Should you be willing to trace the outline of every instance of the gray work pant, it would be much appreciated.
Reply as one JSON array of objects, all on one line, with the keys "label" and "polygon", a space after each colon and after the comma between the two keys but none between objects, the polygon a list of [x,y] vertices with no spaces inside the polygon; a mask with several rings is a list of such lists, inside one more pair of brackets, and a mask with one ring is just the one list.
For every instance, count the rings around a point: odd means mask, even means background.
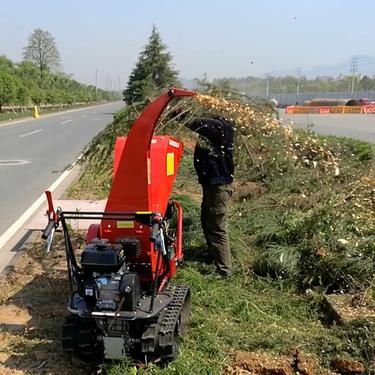
[{"label": "gray work pant", "polygon": [[226,276],[230,275],[232,266],[227,217],[228,208],[229,202],[233,193],[232,185],[202,185],[203,191],[203,196],[201,208],[201,221],[203,230],[207,243],[209,253],[214,259],[218,272]]}]

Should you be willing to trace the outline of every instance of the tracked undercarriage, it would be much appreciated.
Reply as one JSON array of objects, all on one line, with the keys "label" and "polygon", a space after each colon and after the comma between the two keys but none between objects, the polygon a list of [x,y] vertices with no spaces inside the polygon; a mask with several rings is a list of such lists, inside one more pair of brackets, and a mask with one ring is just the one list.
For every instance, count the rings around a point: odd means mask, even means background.
[{"label": "tracked undercarriage", "polygon": [[[73,354],[87,362],[100,362],[106,359],[119,360],[129,355],[143,361],[158,361],[163,363],[175,359],[178,353],[178,339],[187,323],[190,312],[190,291],[187,285],[172,285],[170,281],[183,257],[182,240],[182,209],[178,202],[170,200],[174,180],[183,151],[183,143],[169,136],[153,136],[155,126],[164,108],[175,98],[196,95],[188,91],[172,89],[149,104],[135,122],[127,136],[116,138],[112,184],[104,211],[87,211],[80,209],[78,200],[76,211],[65,211],[59,207],[55,209],[51,194],[47,192],[49,222],[42,235],[47,241],[47,250],[50,250],[55,231],[61,229],[64,235],[69,285],[68,316],[63,327],[63,346],[66,352]],[[69,232],[71,222],[78,223],[91,222],[87,229],[85,250],[79,256],[73,247]]]}]

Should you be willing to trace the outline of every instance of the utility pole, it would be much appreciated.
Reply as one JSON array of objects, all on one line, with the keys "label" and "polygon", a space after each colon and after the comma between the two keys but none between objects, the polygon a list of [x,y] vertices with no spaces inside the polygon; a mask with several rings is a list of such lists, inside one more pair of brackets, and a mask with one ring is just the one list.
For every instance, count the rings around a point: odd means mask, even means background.
[{"label": "utility pole", "polygon": [[118,78],[118,82],[119,92],[121,92],[121,79],[119,74]]},{"label": "utility pole", "polygon": [[350,71],[352,75],[351,88],[351,93],[355,92],[354,91],[355,81],[355,77],[358,70],[358,57],[352,57],[351,60],[350,67]]},{"label": "utility pole", "polygon": [[97,99],[97,92],[98,88],[97,87],[98,74],[98,70],[96,67],[95,72],[95,99],[97,102],[98,97]]},{"label": "utility pole", "polygon": [[270,94],[270,79],[271,75],[270,73],[266,73],[265,75],[266,81],[266,97],[268,98]]},{"label": "utility pole", "polygon": [[297,79],[296,96],[296,102],[300,101],[298,100],[300,91],[300,81],[301,77],[302,67],[297,67]]}]

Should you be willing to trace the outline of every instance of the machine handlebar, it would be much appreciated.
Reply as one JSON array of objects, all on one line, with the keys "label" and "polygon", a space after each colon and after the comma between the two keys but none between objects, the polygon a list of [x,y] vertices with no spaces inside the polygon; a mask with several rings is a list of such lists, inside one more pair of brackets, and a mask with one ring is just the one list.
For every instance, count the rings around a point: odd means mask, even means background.
[{"label": "machine handlebar", "polygon": [[151,229],[151,233],[150,238],[151,242],[153,242],[155,243],[159,235],[159,223],[158,221],[154,221],[152,224]]},{"label": "machine handlebar", "polygon": [[46,240],[49,236],[54,228],[55,228],[55,224],[54,220],[49,220],[49,221],[42,234],[42,239]]}]

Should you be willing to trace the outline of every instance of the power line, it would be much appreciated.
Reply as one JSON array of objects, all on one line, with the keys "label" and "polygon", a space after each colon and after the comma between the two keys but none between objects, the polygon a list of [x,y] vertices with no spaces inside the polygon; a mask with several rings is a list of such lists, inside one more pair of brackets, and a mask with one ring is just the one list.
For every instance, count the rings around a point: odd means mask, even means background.
[{"label": "power line", "polygon": [[0,10],[0,15],[4,17],[3,18],[7,19],[9,21],[19,28],[28,33],[30,33],[30,30],[22,25],[15,21],[5,13],[4,12]]},{"label": "power line", "polygon": [[297,67],[297,89],[296,87],[297,100],[298,102],[298,96],[300,92],[300,82],[302,70],[302,67]]},{"label": "power line", "polygon": [[95,72],[95,100],[97,101],[98,84],[98,70],[96,67]]},{"label": "power line", "polygon": [[270,93],[270,80],[271,74],[269,73],[265,73],[266,83],[266,97],[268,97]]},{"label": "power line", "polygon": [[355,81],[355,76],[358,71],[358,57],[353,57],[351,58],[350,67],[350,71],[352,75],[351,89],[351,93],[355,92],[354,91]]}]

